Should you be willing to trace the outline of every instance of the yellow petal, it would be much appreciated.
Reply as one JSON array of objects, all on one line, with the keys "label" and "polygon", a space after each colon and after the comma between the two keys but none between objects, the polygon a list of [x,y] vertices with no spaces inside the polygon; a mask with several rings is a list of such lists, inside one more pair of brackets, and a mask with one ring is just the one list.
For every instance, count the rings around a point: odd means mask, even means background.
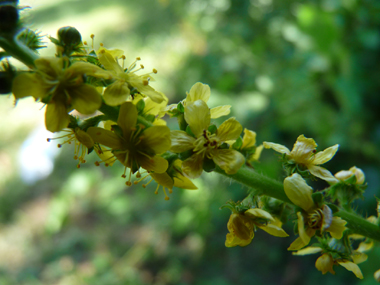
[{"label": "yellow petal", "polygon": [[351,256],[352,259],[355,264],[359,264],[366,261],[368,258],[368,256],[364,253],[356,251],[353,251],[352,255]]},{"label": "yellow petal", "polygon": [[348,223],[340,217],[334,217],[333,216],[332,221],[330,226],[326,231],[330,232],[331,236],[336,239],[341,239],[343,235],[343,233],[346,229],[345,225]]},{"label": "yellow petal", "polygon": [[243,213],[245,214],[245,215],[252,218],[260,218],[275,222],[274,221],[274,219],[271,214],[264,210],[257,208],[251,208],[253,209],[249,209]]},{"label": "yellow petal", "polygon": [[104,128],[94,127],[90,127],[87,131],[87,133],[91,136],[94,141],[95,142],[99,143],[108,147],[109,147],[114,150],[121,150],[123,147],[121,138],[119,138],[116,134],[111,131],[103,129]]},{"label": "yellow petal", "polygon": [[103,148],[100,150],[101,149],[96,149],[96,153],[101,160],[108,166],[112,166],[113,165],[115,161],[114,156],[112,152]]},{"label": "yellow petal", "polygon": [[171,145],[170,130],[167,126],[153,126],[148,128],[143,131],[142,136],[143,138],[141,139],[140,148],[144,150],[144,149],[151,150],[156,154],[160,154],[165,152],[170,149]]},{"label": "yellow petal", "polygon": [[323,250],[319,247],[314,247],[310,246],[312,247],[307,247],[303,249],[296,251],[298,252],[294,252],[291,254],[301,256],[305,255],[314,254],[322,251]]},{"label": "yellow petal", "polygon": [[191,180],[186,177],[182,176],[180,177],[174,177],[174,186],[178,187],[179,188],[191,190],[194,190],[198,189],[193,183]]},{"label": "yellow petal", "polygon": [[186,132],[182,131],[171,131],[170,134],[172,144],[171,147],[171,151],[175,153],[180,153],[194,148],[194,146],[195,138],[189,136]]},{"label": "yellow petal", "polygon": [[201,155],[193,154],[192,156],[183,161],[182,166],[182,170],[184,174],[188,177],[192,179],[198,178],[201,174],[203,170],[203,161],[204,157]]},{"label": "yellow petal", "polygon": [[94,142],[90,135],[88,134],[84,131],[78,128],[76,129],[75,130],[75,136],[79,142],[88,148],[92,148],[94,146]]},{"label": "yellow petal", "polygon": [[46,106],[45,121],[46,129],[50,131],[51,132],[57,132],[67,127],[70,121],[70,118],[67,112],[65,105],[60,103],[61,102],[51,102]]},{"label": "yellow petal", "polygon": [[103,46],[99,46],[101,47],[97,50],[96,54],[98,54],[103,50],[109,53],[114,58],[120,58],[124,53],[124,51],[119,49],[108,49]]},{"label": "yellow petal", "polygon": [[358,248],[357,249],[358,252],[363,252],[368,251],[372,249],[374,245],[374,242],[372,241],[368,241],[370,242],[362,242],[360,243]]},{"label": "yellow petal", "polygon": [[116,80],[116,81],[107,87],[104,92],[103,96],[104,100],[107,104],[108,105],[113,106],[117,106],[125,102],[128,98],[130,94],[130,90],[125,82],[121,80]]},{"label": "yellow petal", "polygon": [[219,118],[219,117],[228,115],[230,112],[231,105],[224,105],[224,106],[220,106],[213,108],[212,107],[210,111],[211,115],[211,118],[214,119]]},{"label": "yellow petal", "polygon": [[235,174],[241,167],[245,162],[245,159],[243,155],[239,152],[235,150],[231,149],[217,149],[213,151],[212,151],[211,155],[214,162],[222,169],[228,174]]},{"label": "yellow petal", "polygon": [[298,229],[299,235],[305,245],[309,244],[311,238],[307,233],[304,226],[304,220],[303,216],[301,212],[297,212],[298,222],[297,220],[298,225]]},{"label": "yellow petal", "polygon": [[307,164],[307,163],[310,158],[314,153],[317,146],[317,145],[313,139],[304,137],[303,135],[300,135],[297,139],[296,143],[295,143],[291,152],[290,151],[290,156],[298,163]]},{"label": "yellow petal", "polygon": [[292,176],[288,177],[284,180],[284,189],[286,194],[291,201],[296,205],[300,207],[306,211],[309,211],[313,206],[314,208],[314,203],[312,197],[312,189],[298,173],[294,173]]},{"label": "yellow petal", "polygon": [[271,235],[273,236],[280,237],[287,237],[289,236],[283,229],[272,224],[269,224],[265,226],[257,226],[261,229],[265,231]]},{"label": "yellow petal", "polygon": [[93,64],[85,62],[75,62],[68,68],[65,71],[66,74],[70,74],[71,79],[72,78],[85,75],[97,77],[99,78],[110,79],[112,78],[112,74],[110,72],[106,71],[99,67]]},{"label": "yellow petal", "polygon": [[220,140],[222,142],[229,140],[233,140],[237,139],[240,135],[242,131],[242,127],[240,123],[234,118],[232,117],[222,123],[217,129],[216,135]]},{"label": "yellow petal", "polygon": [[48,95],[49,89],[53,87],[53,85],[46,84],[37,74],[21,73],[13,80],[12,91],[16,99],[25,98],[23,97],[32,96],[36,99],[38,98],[42,98]]},{"label": "yellow petal", "polygon": [[326,253],[323,254],[323,255],[318,258],[315,264],[316,268],[324,274],[325,274],[328,272],[329,272],[335,275],[335,273],[333,269],[334,261],[331,255]]},{"label": "yellow petal", "polygon": [[201,100],[207,103],[209,99],[211,93],[209,85],[203,84],[200,82],[196,82],[192,87],[190,91],[187,95],[186,99],[186,103],[190,102],[194,102],[198,100]]},{"label": "yellow petal", "polygon": [[339,145],[337,144],[335,145],[330,147],[321,152],[316,153],[315,155],[312,163],[316,165],[324,164],[325,163],[333,158],[339,147]]},{"label": "yellow petal", "polygon": [[356,276],[357,278],[362,279],[363,279],[363,276],[361,271],[358,265],[350,261],[344,260],[338,261],[339,265],[343,266],[345,268],[349,271],[353,272]]},{"label": "yellow petal", "polygon": [[71,103],[73,107],[82,114],[89,115],[93,113],[99,109],[102,103],[101,96],[97,91],[95,87],[85,84],[79,85],[81,86],[76,86],[67,90],[71,98]]},{"label": "yellow petal", "polygon": [[121,73],[125,72],[123,70],[116,61],[114,57],[108,52],[104,50],[100,52],[99,51],[98,56],[99,62],[103,65],[105,69],[112,71],[116,73]]},{"label": "yellow petal", "polygon": [[124,102],[120,107],[117,123],[120,127],[122,129],[124,138],[128,141],[130,141],[131,136],[133,129],[135,129],[137,121],[137,117],[138,115],[136,107],[133,103],[129,102]]},{"label": "yellow petal", "polygon": [[263,142],[263,144],[266,149],[270,149],[271,148],[277,152],[287,154],[289,155],[290,153],[289,149],[282,145],[274,143],[268,142]]},{"label": "yellow petal", "polygon": [[168,166],[168,161],[162,157],[158,156],[154,156],[153,158],[149,158],[144,155],[139,155],[137,156],[136,157],[137,163],[143,168],[149,171],[152,171],[158,173],[163,173],[167,170]]},{"label": "yellow petal", "polygon": [[264,147],[265,146],[261,145],[257,147],[254,154],[253,155],[249,157],[249,161],[258,161],[260,157],[261,153],[264,148]]},{"label": "yellow petal", "polygon": [[157,183],[158,184],[169,189],[172,189],[174,184],[174,182],[172,178],[165,172],[163,173],[150,173],[151,176]]},{"label": "yellow petal", "polygon": [[313,165],[308,165],[308,169],[312,175],[313,175],[321,179],[331,183],[336,183],[337,181],[337,180],[331,173],[331,172],[324,168],[319,166]]},{"label": "yellow petal", "polygon": [[227,225],[228,230],[240,239],[243,240],[251,241],[253,237],[253,231],[254,225],[252,221],[248,218],[240,214],[233,213],[231,215]]},{"label": "yellow petal", "polygon": [[378,270],[374,273],[374,277],[377,282],[380,282],[380,269]]},{"label": "yellow petal", "polygon": [[244,134],[242,144],[242,149],[250,148],[254,146],[255,146],[256,140],[256,132],[252,131],[251,131],[245,128],[244,130]]},{"label": "yellow petal", "polygon": [[299,250],[308,244],[305,244],[301,237],[298,237],[289,247],[288,249],[289,251],[294,250]]},{"label": "yellow petal", "polygon": [[243,247],[249,245],[251,242],[252,241],[248,239],[246,240],[242,240],[236,236],[230,233],[226,235],[226,239],[225,244],[226,247],[232,247],[239,246]]},{"label": "yellow petal", "polygon": [[363,171],[359,168],[356,168],[355,166],[353,167],[352,167],[348,170],[355,174],[356,178],[356,184],[363,184],[365,180],[365,176]]},{"label": "yellow petal", "polygon": [[204,130],[207,130],[210,124],[210,111],[207,105],[204,101],[200,100],[196,100],[198,101],[187,103],[185,107],[184,117],[194,135],[198,137],[202,135]]}]

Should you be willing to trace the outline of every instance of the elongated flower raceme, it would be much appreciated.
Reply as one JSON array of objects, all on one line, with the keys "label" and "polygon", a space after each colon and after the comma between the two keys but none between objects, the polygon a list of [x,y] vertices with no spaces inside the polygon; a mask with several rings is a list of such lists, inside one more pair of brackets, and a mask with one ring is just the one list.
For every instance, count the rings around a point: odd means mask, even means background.
[{"label": "elongated flower raceme", "polygon": [[317,145],[313,139],[304,137],[304,135],[300,135],[297,140],[293,147],[292,152],[286,147],[282,145],[270,142],[264,142],[263,144],[265,148],[271,148],[278,152],[285,154],[289,162],[293,162],[304,167],[313,175],[328,182],[334,183],[338,180],[326,169],[318,165],[320,165],[330,161],[337,151],[339,146],[338,144],[328,148],[321,152],[316,152]]},{"label": "elongated flower raceme", "polygon": [[297,221],[299,237],[291,244],[288,250],[298,250],[309,244],[311,238],[315,235],[318,230],[321,233],[325,231],[329,232],[333,238],[340,239],[342,238],[345,227],[346,221],[345,221],[339,217],[333,217],[331,209],[326,204],[319,207],[315,204],[312,198],[312,189],[298,173],[296,173],[291,176],[286,178],[284,181],[284,189],[287,196],[294,204],[303,210],[297,213]]},{"label": "elongated flower raceme", "polygon": [[[171,145],[170,134],[169,128],[165,126],[158,126],[146,127],[137,123],[137,119],[138,113],[135,105],[130,102],[125,102],[120,108],[117,125],[113,126],[115,132],[96,127],[89,128],[87,132],[93,139],[96,142],[111,148],[115,158],[121,162],[126,167],[131,169],[127,185],[131,185],[131,174],[139,170],[140,167],[148,171],[159,173],[163,173],[167,170],[168,166],[167,160],[157,155],[163,153],[169,149]],[[126,176],[124,171],[123,177]]]},{"label": "elongated flower raceme", "polygon": [[183,161],[182,168],[184,174],[191,178],[196,178],[200,176],[203,170],[203,163],[206,158],[211,159],[228,174],[235,174],[245,162],[244,156],[238,151],[231,149],[219,149],[223,142],[230,140],[236,140],[242,131],[242,126],[235,118],[231,118],[222,123],[217,130],[215,134],[211,134],[208,130],[210,123],[211,116],[210,111],[206,103],[202,100],[198,100],[194,102],[188,102],[185,107],[184,117],[194,135],[194,137],[183,131],[171,131],[172,146],[171,151],[179,153],[191,150],[193,155]]},{"label": "elongated flower raceme", "polygon": [[47,104],[45,116],[45,124],[48,131],[55,132],[59,131],[67,127],[70,121],[69,112],[75,109],[81,113],[89,115],[95,112],[100,106],[102,101],[100,95],[94,86],[84,83],[84,75],[93,76],[107,79],[111,78],[111,74],[92,64],[84,62],[76,62],[69,66],[69,62],[68,58],[40,58],[35,61],[36,70],[32,73],[22,73],[14,79],[12,91],[16,99],[32,96],[37,100],[41,100],[43,103]]}]

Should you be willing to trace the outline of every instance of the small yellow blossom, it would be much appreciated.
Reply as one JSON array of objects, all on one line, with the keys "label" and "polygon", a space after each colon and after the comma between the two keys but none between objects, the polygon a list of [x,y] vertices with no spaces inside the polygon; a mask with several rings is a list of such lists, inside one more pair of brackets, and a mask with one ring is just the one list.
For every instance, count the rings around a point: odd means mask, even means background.
[{"label": "small yellow blossom", "polygon": [[139,170],[140,167],[148,171],[159,173],[164,173],[168,167],[168,163],[166,159],[157,155],[169,150],[171,144],[170,137],[170,131],[168,127],[164,126],[153,126],[147,128],[137,123],[137,110],[135,105],[130,102],[126,102],[121,105],[118,118],[117,124],[114,128],[118,127],[119,131],[114,132],[97,127],[90,127],[87,132],[92,138],[96,142],[111,148],[114,155],[125,167],[123,178],[127,167],[131,169],[127,185],[131,185],[131,174]]},{"label": "small yellow blossom", "polygon": [[[209,85],[201,83],[202,82],[198,82],[196,83],[195,83],[187,94],[187,96],[182,102],[183,106],[186,106],[187,103],[194,102],[198,100],[202,100],[203,101],[207,104],[209,100],[211,93],[211,91]],[[220,106],[213,108],[211,108],[210,113],[212,119],[215,119],[229,114],[231,106],[229,105],[223,105],[225,106]],[[177,104],[172,104],[167,107],[166,110],[169,111],[174,109],[177,108]]]},{"label": "small yellow blossom", "polygon": [[47,130],[54,132],[60,131],[68,126],[70,119],[69,112],[75,109],[81,113],[88,115],[94,113],[100,106],[102,101],[101,96],[98,92],[95,87],[84,83],[83,79],[85,75],[105,78],[108,79],[112,76],[100,68],[92,64],[84,62],[76,62],[69,66],[68,58],[40,58],[35,61],[36,71],[33,73],[21,73],[14,79],[12,91],[16,99],[32,96],[37,100],[38,99],[47,104],[45,116],[45,122]]},{"label": "small yellow blossom", "polygon": [[356,184],[360,185],[364,183],[365,179],[365,177],[364,173],[361,169],[354,166],[348,170],[344,170],[340,171],[334,175],[335,177],[336,178],[341,181],[344,181],[355,175],[356,179]]},{"label": "small yellow blossom", "polygon": [[[243,151],[251,149],[255,147],[256,141],[256,132],[249,130],[245,128],[243,137],[241,150]],[[250,161],[258,161],[260,157],[262,151],[264,147],[265,146],[261,145],[255,148],[254,153],[248,156],[247,159],[248,163]]]},{"label": "small yellow blossom", "polygon": [[[120,66],[117,60],[118,56],[120,56],[120,52],[112,53],[108,50],[104,48],[100,48],[97,54],[100,62],[104,67],[108,71],[112,74],[115,81],[105,89],[103,96],[106,103],[111,106],[116,106],[121,104],[127,100],[131,94],[131,89],[137,89],[137,91],[146,96],[156,103],[160,103],[164,99],[161,94],[153,89],[149,84],[149,82],[152,78],[149,74],[137,75],[136,72],[144,68],[144,66],[140,64],[140,68],[136,69],[136,62],[140,60],[138,57],[125,71],[124,67]],[[152,73],[157,73],[155,69]],[[123,61],[126,57],[122,57]]]},{"label": "small yellow blossom", "polygon": [[[363,276],[361,271],[359,267],[354,260],[354,262],[344,259],[338,258],[340,259],[334,259],[331,254],[327,253],[323,253],[316,261],[315,266],[318,270],[322,272],[322,274],[326,274],[328,272],[333,273],[331,274],[335,275],[335,271],[333,269],[333,265],[338,264],[345,268],[349,271],[353,272],[357,278],[363,279]],[[308,247],[293,253],[293,255],[304,255],[317,253],[322,251],[322,248],[318,247]]]},{"label": "small yellow blossom", "polygon": [[171,151],[178,153],[190,150],[194,153],[190,157],[183,161],[182,168],[184,174],[190,178],[196,178],[200,176],[203,170],[203,162],[205,158],[211,159],[228,174],[235,174],[245,162],[244,156],[238,151],[231,149],[220,149],[221,144],[226,141],[237,139],[242,131],[242,126],[235,118],[231,118],[222,123],[217,130],[215,134],[211,134],[208,130],[211,118],[210,111],[206,103],[202,100],[186,103],[184,117],[195,137],[191,136],[183,131],[171,131],[172,146]]},{"label": "small yellow blossom", "polygon": [[338,180],[325,168],[318,166],[325,163],[332,159],[338,149],[339,145],[337,144],[324,150],[320,152],[316,152],[317,145],[313,139],[304,137],[304,135],[300,135],[297,140],[293,147],[292,152],[286,147],[282,145],[270,142],[264,142],[264,147],[268,149],[271,148],[278,152],[285,154],[289,160],[293,160],[294,162],[307,168],[310,173],[315,176],[328,182],[334,183]]},{"label": "small yellow blossom", "polygon": [[[254,236],[255,227],[257,227],[276,237],[287,237],[288,235],[281,227],[281,223],[277,220],[269,213],[261,209],[255,208],[246,210],[244,213],[232,213],[229,219],[227,226],[229,232],[226,236],[225,247],[243,246],[250,244]],[[265,221],[264,223],[261,221]]]},{"label": "small yellow blossom", "polygon": [[376,281],[380,283],[380,269],[378,270],[374,273],[374,277]]},{"label": "small yellow blossom", "polygon": [[144,98],[141,96],[135,96],[135,97],[132,102],[136,105],[140,100],[144,100],[145,107],[141,114],[143,116],[149,115],[153,115],[155,118],[153,122],[153,125],[166,125],[166,121],[162,119],[161,118],[166,114],[165,110],[168,102],[168,99],[163,93],[159,92],[164,100],[160,103],[156,103],[151,99],[148,97]]},{"label": "small yellow blossom", "polygon": [[298,230],[299,236],[290,246],[287,250],[298,250],[309,244],[311,238],[315,235],[316,231],[322,232],[326,231],[330,233],[332,237],[338,239],[342,238],[343,232],[346,229],[344,224],[348,223],[339,217],[333,217],[331,209],[326,205],[319,207],[315,204],[312,198],[312,189],[299,174],[295,173],[292,176],[288,177],[284,180],[284,189],[287,196],[294,204],[303,209],[301,212],[297,212],[298,222]]}]

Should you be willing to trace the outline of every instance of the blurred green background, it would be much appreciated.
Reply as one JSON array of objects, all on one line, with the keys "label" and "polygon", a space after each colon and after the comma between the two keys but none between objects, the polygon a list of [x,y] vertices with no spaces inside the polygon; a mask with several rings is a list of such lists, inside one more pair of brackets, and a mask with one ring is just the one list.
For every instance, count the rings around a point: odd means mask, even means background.
[{"label": "blurred green background", "polygon": [[[153,86],[167,95],[172,103],[182,100],[196,81],[210,84],[212,92],[210,106],[232,104],[232,113],[246,128],[256,131],[258,143],[270,141],[292,147],[299,134],[316,139],[320,150],[337,143],[341,146],[333,160],[325,165],[334,173],[355,165],[364,170],[368,183],[364,201],[357,202],[357,211],[366,216],[375,214],[375,195],[380,197],[380,0],[277,1],[273,0],[182,0],[98,1],[39,0],[19,2],[33,7],[24,11],[28,26],[53,37],[61,26],[75,26],[90,44],[90,34],[95,33],[95,47],[101,42],[106,46],[123,49],[129,62],[139,55],[147,70],[158,69]],[[194,182],[200,190],[175,189],[167,202],[162,194],[154,195],[155,185],[143,189],[140,185],[127,188],[120,176],[124,168],[119,163],[110,168],[94,167],[95,157],[90,157],[79,171],[73,158],[73,146],[66,145],[58,151],[55,143],[47,143],[45,138],[57,136],[44,131],[44,111],[30,99],[21,100],[15,109],[13,98],[2,96],[0,100],[1,125],[0,151],[0,284],[42,285],[184,284],[210,285],[255,284],[375,284],[372,273],[380,267],[380,251],[378,247],[369,254],[368,261],[360,265],[365,278],[360,280],[340,266],[335,266],[336,275],[323,275],[313,267],[318,255],[294,257],[286,249],[295,238],[275,238],[262,231],[257,231],[251,245],[244,248],[224,248],[229,210],[218,210],[229,199],[236,201],[245,197],[246,188],[216,174],[206,174]],[[277,156],[270,150],[264,150],[260,163],[254,166],[260,172],[281,180],[283,175]],[[51,45],[40,54],[53,55],[54,49]],[[293,226],[290,222],[285,228],[290,234]],[[321,187],[327,186],[321,182],[312,186]]]}]

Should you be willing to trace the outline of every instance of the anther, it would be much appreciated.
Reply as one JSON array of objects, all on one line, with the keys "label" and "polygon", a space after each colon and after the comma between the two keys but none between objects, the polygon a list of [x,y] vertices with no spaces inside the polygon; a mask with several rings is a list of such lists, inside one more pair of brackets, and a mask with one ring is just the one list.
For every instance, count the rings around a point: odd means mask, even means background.
[{"label": "anther", "polygon": [[52,140],[49,138],[47,138],[47,142],[50,142]]},{"label": "anther", "polygon": [[100,43],[100,46],[103,47],[105,45],[102,43]]},{"label": "anther", "polygon": [[144,69],[144,65],[142,64],[140,64],[141,69]]},{"label": "anther", "polygon": [[87,45],[87,41],[84,41],[83,44],[86,45]]},{"label": "anther", "polygon": [[126,178],[126,175],[124,174],[121,175],[122,178]]},{"label": "anther", "polygon": [[77,168],[79,169],[80,168],[80,164],[77,164]]},{"label": "anther", "polygon": [[100,166],[100,164],[97,160],[95,163],[96,166]]},{"label": "anther", "polygon": [[128,180],[125,184],[128,186],[131,186],[133,184],[129,181]]},{"label": "anther", "polygon": [[96,35],[92,34],[90,36],[93,40],[95,36]]},{"label": "anther", "polygon": [[156,75],[157,71],[154,67],[153,69],[153,73],[155,73]]},{"label": "anther", "polygon": [[143,80],[143,85],[145,85],[145,86],[149,84],[149,81],[147,80]]},{"label": "anther", "polygon": [[141,60],[141,58],[140,57],[136,57],[136,60]]},{"label": "anther", "polygon": [[63,146],[60,144],[58,144],[57,147],[60,148]]},{"label": "anther", "polygon": [[123,56],[122,54],[121,59],[125,60],[126,58],[124,54]]}]

